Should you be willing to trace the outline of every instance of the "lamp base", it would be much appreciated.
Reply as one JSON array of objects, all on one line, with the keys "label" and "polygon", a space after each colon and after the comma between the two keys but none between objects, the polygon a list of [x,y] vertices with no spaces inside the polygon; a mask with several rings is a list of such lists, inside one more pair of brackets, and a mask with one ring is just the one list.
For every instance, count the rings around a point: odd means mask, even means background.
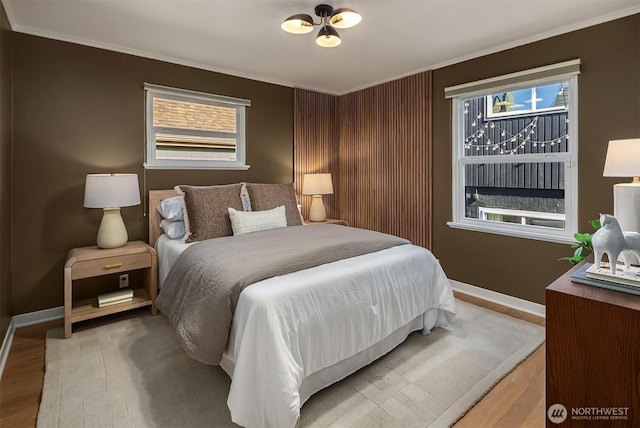
[{"label": "lamp base", "polygon": [[[640,232],[640,183],[632,182],[634,183],[622,183],[614,185],[614,215],[618,221],[622,230],[632,232]],[[635,255],[628,255],[631,264],[638,264],[639,260]],[[624,261],[622,255],[617,260]]]},{"label": "lamp base", "polygon": [[97,236],[97,246],[104,249],[113,248],[117,248],[126,244],[128,240],[128,236],[126,228],[121,216],[120,208],[104,208],[103,212],[103,216]]},{"label": "lamp base", "polygon": [[309,220],[316,222],[321,222],[326,220],[326,212],[325,208],[323,204],[322,197],[321,195],[312,195],[312,203],[310,207],[309,216]]},{"label": "lamp base", "polygon": [[614,185],[614,215],[618,221],[622,230],[625,231],[640,232],[640,183],[621,183]]}]

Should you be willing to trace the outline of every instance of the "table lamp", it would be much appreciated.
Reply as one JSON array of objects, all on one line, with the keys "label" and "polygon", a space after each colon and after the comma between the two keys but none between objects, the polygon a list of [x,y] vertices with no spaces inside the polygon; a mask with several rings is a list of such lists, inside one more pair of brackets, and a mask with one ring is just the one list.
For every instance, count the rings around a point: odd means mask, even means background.
[{"label": "table lamp", "polygon": [[333,194],[333,189],[331,175],[330,173],[322,173],[318,174],[305,174],[303,178],[303,184],[302,193],[305,195],[312,195],[312,202],[309,213],[309,220],[313,222],[321,222],[326,220],[326,211],[322,199],[322,194]]},{"label": "table lamp", "polygon": [[85,208],[103,208],[103,217],[97,235],[97,245],[101,248],[117,248],[123,246],[128,240],[127,230],[121,216],[120,208],[141,204],[139,189],[138,178],[137,174],[88,174],[86,178],[84,204]]},{"label": "table lamp", "polygon": [[632,139],[613,140],[609,141],[604,169],[603,176],[608,177],[633,177],[633,181],[629,183],[614,184],[614,215],[618,221],[623,231],[627,231],[640,232],[640,138],[634,138]]}]

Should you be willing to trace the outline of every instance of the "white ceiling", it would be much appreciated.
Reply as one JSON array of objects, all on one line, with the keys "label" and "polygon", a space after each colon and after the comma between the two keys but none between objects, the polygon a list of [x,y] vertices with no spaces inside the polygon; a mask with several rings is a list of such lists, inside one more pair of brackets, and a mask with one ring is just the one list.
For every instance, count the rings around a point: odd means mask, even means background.
[{"label": "white ceiling", "polygon": [[339,30],[343,43],[337,48],[321,48],[315,44],[315,32],[303,35],[292,35],[281,30],[280,25],[285,18],[296,13],[314,14],[314,7],[322,1],[289,0],[2,0],[13,30],[197,67],[289,86],[305,88],[335,94],[341,94],[421,71],[431,69],[640,12],[640,0],[334,0],[325,2],[335,7],[350,7],[363,15],[362,23],[354,28]]}]

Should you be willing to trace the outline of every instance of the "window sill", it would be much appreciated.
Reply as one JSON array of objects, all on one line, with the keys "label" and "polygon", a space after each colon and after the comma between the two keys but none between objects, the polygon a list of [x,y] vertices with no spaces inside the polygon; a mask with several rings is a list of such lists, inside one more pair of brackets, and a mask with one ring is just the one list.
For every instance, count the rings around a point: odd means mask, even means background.
[{"label": "window sill", "polygon": [[176,170],[248,170],[250,167],[250,165],[231,165],[227,166],[223,165],[208,166],[204,165],[161,165],[144,163],[143,166],[146,169],[153,169]]},{"label": "window sill", "polygon": [[504,223],[488,224],[484,224],[490,222],[481,222],[483,224],[478,224],[479,222],[461,222],[451,221],[446,223],[450,228],[465,230],[495,234],[512,237],[529,239],[566,244],[571,244],[575,242],[573,235],[569,236],[545,232],[542,228],[534,226],[526,227],[514,227]]}]

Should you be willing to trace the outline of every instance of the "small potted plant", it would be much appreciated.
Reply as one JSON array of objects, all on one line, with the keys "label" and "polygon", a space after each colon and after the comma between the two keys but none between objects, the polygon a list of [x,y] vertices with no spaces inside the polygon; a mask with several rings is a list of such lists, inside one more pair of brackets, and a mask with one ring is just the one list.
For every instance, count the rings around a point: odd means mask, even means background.
[{"label": "small potted plant", "polygon": [[[575,233],[573,238],[577,241],[570,247],[575,248],[573,256],[563,257],[557,260],[564,260],[568,261],[572,264],[575,265],[579,263],[583,260],[590,254],[593,252],[592,242],[591,241],[593,233]],[[590,223],[594,230],[594,232],[600,229],[601,225],[599,220],[591,220]]]}]

